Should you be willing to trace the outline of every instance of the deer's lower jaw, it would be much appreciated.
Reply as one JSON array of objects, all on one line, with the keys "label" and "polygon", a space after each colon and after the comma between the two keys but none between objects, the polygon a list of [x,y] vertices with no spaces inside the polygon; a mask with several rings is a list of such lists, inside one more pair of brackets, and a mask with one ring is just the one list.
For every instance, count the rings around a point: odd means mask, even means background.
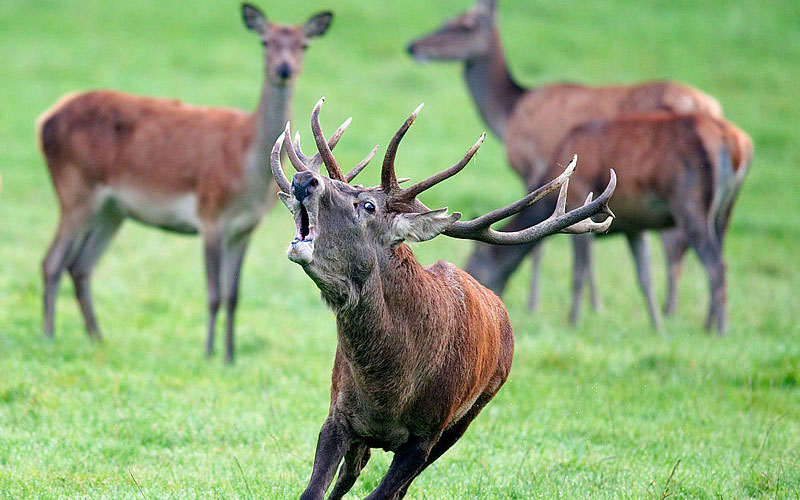
[{"label": "deer's lower jaw", "polygon": [[287,250],[287,256],[290,260],[299,264],[307,264],[312,263],[314,246],[313,240],[302,240],[295,239],[289,246]]}]

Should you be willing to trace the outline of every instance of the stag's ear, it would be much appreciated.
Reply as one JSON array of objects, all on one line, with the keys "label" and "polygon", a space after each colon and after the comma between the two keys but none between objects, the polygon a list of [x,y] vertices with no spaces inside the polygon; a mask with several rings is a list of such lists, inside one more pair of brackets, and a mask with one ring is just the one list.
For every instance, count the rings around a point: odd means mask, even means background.
[{"label": "stag's ear", "polygon": [[329,28],[332,21],[333,15],[330,11],[323,11],[314,15],[304,24],[303,29],[304,33],[307,38],[311,38],[323,35],[327,30]]},{"label": "stag's ear", "polygon": [[400,242],[406,240],[418,242],[428,240],[433,238],[449,228],[453,224],[461,217],[461,213],[455,212],[449,215],[447,213],[447,208],[421,213],[401,213],[396,215],[393,220],[390,229],[390,235],[393,242]]},{"label": "stag's ear", "polygon": [[278,195],[280,199],[289,211],[294,214],[295,210],[294,202],[293,201],[293,197],[289,194],[279,191]]},{"label": "stag's ear", "polygon": [[242,16],[244,24],[248,29],[257,33],[262,34],[268,29],[269,24],[266,17],[258,7],[248,3],[243,3],[241,7],[242,9]]}]

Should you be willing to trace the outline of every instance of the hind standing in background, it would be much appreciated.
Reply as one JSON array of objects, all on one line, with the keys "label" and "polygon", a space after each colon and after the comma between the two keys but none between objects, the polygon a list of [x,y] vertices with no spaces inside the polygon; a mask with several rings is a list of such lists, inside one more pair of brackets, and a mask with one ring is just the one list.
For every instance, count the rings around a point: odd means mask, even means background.
[{"label": "hind standing in background", "polygon": [[93,91],[65,96],[38,119],[38,138],[59,200],[60,217],[56,234],[43,262],[44,286],[44,333],[53,336],[55,304],[60,276],[66,267],[72,277],[88,335],[101,338],[92,303],[89,280],[96,263],[126,217],[173,232],[203,235],[209,313],[206,354],[213,354],[216,317],[220,306],[226,307],[225,360],[231,362],[234,356],[234,321],[242,262],[252,232],[274,202],[275,188],[267,154],[290,116],[292,96],[309,41],[325,33],[333,19],[330,11],[314,15],[303,25],[272,24],[257,7],[243,3],[242,13],[245,26],[258,35],[264,47],[265,77],[257,110],[253,113],[227,108],[209,108],[186,105],[178,101],[136,96],[114,91]]},{"label": "hind standing in background", "polygon": [[[680,113],[704,113],[716,118],[722,118],[722,108],[714,98],[692,87],[673,81],[657,81],[628,85],[594,86],[566,83],[549,84],[525,89],[518,84],[509,72],[497,22],[497,0],[478,0],[473,7],[443,24],[439,29],[410,43],[408,52],[419,61],[435,60],[460,61],[464,62],[464,77],[471,95],[484,121],[504,143],[510,164],[520,176],[529,191],[542,185],[555,148],[574,127],[589,120],[608,119],[623,114],[662,111]],[[670,313],[675,307],[676,284],[685,250],[686,235],[665,230],[662,235],[668,261],[668,287],[667,309]],[[592,302],[595,308],[600,308],[592,271],[590,235],[575,237],[576,280],[582,277],[589,280]],[[538,306],[538,276],[542,245],[537,245],[532,249],[533,269],[529,306],[532,311]],[[587,270],[577,269],[577,262],[586,262]],[[653,324],[658,328],[659,320],[653,318]],[[638,254],[644,260],[644,250]],[[652,291],[645,291],[645,295],[652,295]]]},{"label": "hind standing in background", "polygon": [[[620,176],[614,198],[615,219],[610,231],[623,233],[627,238],[637,264],[637,274],[646,297],[651,318],[657,325],[658,317],[653,297],[646,292],[652,288],[649,280],[647,252],[643,250],[644,231],[677,228],[672,234],[684,235],[683,245],[694,249],[707,271],[710,287],[710,302],[705,328],[723,334],[727,327],[727,299],[723,245],[725,232],[735,200],[752,157],[752,143],[748,135],[729,122],[702,114],[653,113],[622,116],[611,120],[598,120],[576,127],[556,149],[548,175],[558,171],[557,159],[576,153],[582,157],[582,169],[572,177],[571,203],[576,204],[589,192],[603,185],[607,179],[607,165],[613,165]],[[525,247],[502,247],[478,245],[464,268],[485,285],[499,293],[534,242]],[[535,224],[548,214],[544,203],[520,213],[504,229],[515,230]],[[575,279],[571,318],[577,318],[583,279]],[[587,269],[589,264],[581,259],[583,252],[576,252],[576,269]]]}]

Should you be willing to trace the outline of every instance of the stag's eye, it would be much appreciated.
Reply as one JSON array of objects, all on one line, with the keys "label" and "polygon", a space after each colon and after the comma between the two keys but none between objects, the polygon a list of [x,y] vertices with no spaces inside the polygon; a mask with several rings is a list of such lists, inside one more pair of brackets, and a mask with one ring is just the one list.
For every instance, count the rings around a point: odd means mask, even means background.
[{"label": "stag's eye", "polygon": [[363,206],[364,206],[364,208],[368,213],[373,214],[375,211],[375,206],[373,203],[369,202],[365,202]]}]

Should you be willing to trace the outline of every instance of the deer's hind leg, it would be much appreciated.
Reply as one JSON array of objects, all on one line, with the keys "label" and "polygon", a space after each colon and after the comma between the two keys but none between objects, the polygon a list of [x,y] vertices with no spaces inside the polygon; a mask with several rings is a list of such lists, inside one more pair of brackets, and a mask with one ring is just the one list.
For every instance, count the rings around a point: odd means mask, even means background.
[{"label": "deer's hind leg", "polygon": [[109,205],[94,217],[90,225],[89,231],[74,257],[68,265],[68,270],[73,280],[76,297],[78,301],[83,315],[87,333],[89,336],[99,340],[101,337],[99,328],[94,311],[91,293],[91,275],[99,259],[106,249],[122,223],[124,217],[116,208]]},{"label": "deer's hind leg", "polygon": [[64,174],[61,182],[54,181],[58,192],[61,212],[55,236],[43,260],[42,265],[44,288],[43,294],[44,334],[48,337],[53,337],[54,331],[55,303],[61,276],[68,262],[75,257],[79,241],[84,238],[88,230],[95,211],[94,202],[91,195],[91,189],[79,176],[72,174]]}]

